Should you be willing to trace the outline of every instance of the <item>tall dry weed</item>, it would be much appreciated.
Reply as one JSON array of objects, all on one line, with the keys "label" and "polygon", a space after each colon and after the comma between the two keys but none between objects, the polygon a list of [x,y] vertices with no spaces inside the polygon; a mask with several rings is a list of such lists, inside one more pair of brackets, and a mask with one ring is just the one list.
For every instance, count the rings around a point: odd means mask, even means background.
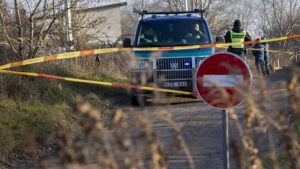
[{"label": "tall dry weed", "polygon": [[179,150],[183,150],[188,160],[189,166],[191,169],[195,169],[196,168],[194,162],[193,157],[186,143],[182,134],[181,126],[178,125],[175,121],[172,114],[168,111],[163,111],[159,113],[159,116],[161,116],[161,119],[165,120],[174,130],[175,134],[175,139],[179,145],[175,146],[179,148]]},{"label": "tall dry weed", "polygon": [[[237,167],[243,169],[270,169],[268,168],[281,169],[284,167],[291,169],[299,168],[299,143],[297,139],[294,124],[298,120],[299,104],[299,97],[297,89],[298,80],[296,71],[292,71],[294,73],[287,84],[288,96],[285,98],[289,101],[289,105],[284,105],[280,108],[274,107],[272,104],[274,98],[270,94],[260,91],[269,83],[261,84],[261,87],[256,90],[251,90],[251,94],[245,93],[241,89],[240,91],[245,98],[245,104],[238,109],[232,109],[229,114],[231,118],[232,133],[237,133],[231,136],[230,144],[232,157],[236,162]],[[106,153],[99,153],[101,157],[106,155],[110,162],[110,166],[103,161],[98,163],[101,166],[105,166],[109,168],[145,168],[145,166],[156,169],[167,168],[167,154],[157,135],[152,128],[150,123],[146,116],[139,112],[132,111],[129,118],[128,113],[118,109],[115,114],[112,123],[113,137],[102,136],[101,138],[93,136],[86,135],[86,138],[95,138],[93,140],[107,138],[106,141],[99,141],[105,145],[110,145],[107,147],[94,147],[95,150]],[[191,154],[182,134],[181,128],[174,120],[171,113],[165,110],[161,110],[158,116],[169,124],[173,128],[175,135],[175,139],[178,143],[179,149],[184,151],[189,163],[189,168],[199,168],[194,163],[192,154]],[[96,113],[92,116],[87,116],[89,120],[84,120],[89,122],[87,126],[83,125],[83,133],[93,133],[94,128],[99,128],[98,133],[103,130],[102,126],[95,125]],[[138,149],[141,152],[145,152],[145,156],[152,162],[147,164],[148,160],[135,153]],[[89,108],[80,108],[81,112],[88,112]],[[217,92],[221,94],[227,93],[223,91],[219,88],[217,88]],[[284,154],[285,159],[282,161],[280,154]],[[229,97],[225,95],[224,98]],[[143,149],[147,151],[141,151]]]},{"label": "tall dry weed", "polygon": [[[77,98],[77,111],[80,117],[78,122],[82,129],[75,136],[70,134],[66,125],[62,122],[58,129],[56,134],[60,164],[63,167],[75,166],[81,168],[91,168],[90,163],[95,163],[102,168],[127,168],[131,169],[140,168],[146,168],[163,169],[168,168],[168,154],[146,115],[136,110],[132,110],[128,112],[119,109],[115,112],[109,131],[105,126],[98,110],[94,109],[85,101],[81,98]],[[285,98],[289,105],[282,105],[284,108],[277,108],[267,102],[274,100],[271,95],[262,91],[267,84],[259,84],[261,87],[251,91],[251,93],[243,93],[242,88],[240,91],[245,98],[245,104],[236,109],[230,111],[232,131],[237,133],[233,136],[232,135],[230,144],[232,157],[236,162],[237,167],[243,169],[282,169],[283,166],[289,169],[299,168],[299,142],[296,135],[294,124],[299,122],[299,104],[298,79],[299,69],[295,67],[292,72],[291,79],[286,83],[288,94]],[[171,112],[165,110],[161,110],[158,116],[169,124],[173,130],[179,149],[183,150],[188,160],[188,168],[198,168],[194,163],[192,154],[186,144],[182,133],[181,126],[176,123]],[[216,92],[224,97],[224,99],[228,99],[228,95],[221,88],[217,88]],[[279,154],[284,154],[284,165],[280,160]],[[164,97],[158,94],[157,99]],[[270,160],[270,164],[265,164]],[[264,159],[267,155],[268,160]]]},{"label": "tall dry weed", "polygon": [[[265,94],[264,92],[256,91],[253,92],[254,96],[248,95],[246,97],[246,102],[244,118],[240,118],[241,114],[234,110],[231,111],[230,115],[235,127],[238,132],[238,138],[231,140],[231,151],[233,159],[235,159],[238,168],[245,168],[270,169],[268,168],[280,169],[284,168],[293,169],[299,168],[299,141],[297,138],[295,128],[295,122],[299,120],[299,106],[298,77],[299,67],[294,67],[291,72],[290,78],[286,84],[288,93],[285,95],[278,95],[273,98],[272,93]],[[274,106],[274,99],[278,99],[276,97],[287,100],[282,100],[281,105]],[[272,86],[269,82],[267,86]],[[284,155],[284,159],[281,159],[282,155]]]},{"label": "tall dry weed", "polygon": [[[131,112],[132,117],[129,119],[135,119],[134,123],[130,122],[127,116],[127,114],[120,110],[117,110],[112,120],[111,129],[109,130],[103,125],[99,111],[92,108],[90,104],[89,104],[80,97],[78,97],[77,100],[79,116],[79,124],[81,127],[81,131],[76,135],[71,135],[63,121],[57,131],[56,135],[60,165],[62,167],[95,168],[120,169],[118,168],[131,169],[144,168],[148,166],[155,169],[166,169],[167,167],[165,151],[162,144],[159,141],[155,133],[152,129],[149,121],[142,114]],[[133,130],[133,134],[129,132]],[[96,165],[90,165],[91,163]]]}]

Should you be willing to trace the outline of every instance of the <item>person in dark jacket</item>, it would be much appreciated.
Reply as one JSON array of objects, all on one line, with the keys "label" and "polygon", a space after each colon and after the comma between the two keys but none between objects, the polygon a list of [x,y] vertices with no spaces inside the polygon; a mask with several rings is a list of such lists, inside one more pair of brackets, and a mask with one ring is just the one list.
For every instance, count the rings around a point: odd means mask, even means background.
[{"label": "person in dark jacket", "polygon": [[[261,43],[256,43],[253,47],[252,53],[255,57],[255,63],[258,73],[263,73],[261,74],[266,75],[264,59],[265,45]],[[258,41],[261,39],[256,39],[256,41]]]},{"label": "person in dark jacket", "polygon": [[[101,59],[100,58],[100,54],[97,54],[96,57],[95,62],[96,66],[99,66],[100,64]],[[101,49],[101,45],[99,45],[98,49]]]},{"label": "person in dark jacket", "polygon": [[[248,41],[252,41],[251,37],[248,32],[242,30],[244,29],[241,28],[241,24],[240,20],[235,20],[234,25],[232,30],[228,31],[224,37],[225,39],[225,43],[243,42]],[[228,47],[228,52],[234,53],[240,56],[242,56],[246,51],[244,47],[244,45],[233,45]]]},{"label": "person in dark jacket", "polygon": [[[270,74],[269,67],[269,60],[268,62],[269,58],[268,47],[268,42],[267,44],[266,42],[262,44],[265,46],[264,53],[264,57],[265,71],[266,75],[269,75]],[[262,40],[266,39],[264,37],[263,36]]]}]

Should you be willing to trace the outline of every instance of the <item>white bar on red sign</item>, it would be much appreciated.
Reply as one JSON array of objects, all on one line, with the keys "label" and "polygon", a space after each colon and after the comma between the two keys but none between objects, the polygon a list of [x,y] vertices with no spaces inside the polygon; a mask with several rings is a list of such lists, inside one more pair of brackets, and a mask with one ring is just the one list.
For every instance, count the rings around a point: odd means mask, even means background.
[{"label": "white bar on red sign", "polygon": [[224,87],[234,87],[241,86],[243,83],[243,76],[241,75],[204,75],[203,77],[204,83],[204,87],[211,87],[215,86]]}]

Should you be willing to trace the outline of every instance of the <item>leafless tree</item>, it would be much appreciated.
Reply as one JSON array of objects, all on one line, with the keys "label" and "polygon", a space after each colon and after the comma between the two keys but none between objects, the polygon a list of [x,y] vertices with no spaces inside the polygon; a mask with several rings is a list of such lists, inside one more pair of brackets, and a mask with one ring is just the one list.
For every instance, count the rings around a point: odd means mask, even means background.
[{"label": "leafless tree", "polygon": [[[63,17],[64,11],[62,7],[64,0],[54,1],[43,0],[31,1],[26,0],[22,3],[18,0],[14,0],[13,5],[13,9],[10,11],[3,11],[3,9],[0,10],[0,18],[1,24],[3,28],[3,32],[4,36],[10,47],[14,52],[16,56],[20,58],[29,57],[34,57],[44,41],[57,20]],[[71,9],[75,6],[78,0],[76,0],[71,2]],[[13,12],[15,19],[11,19],[10,12]],[[40,17],[40,21],[38,24],[35,20]],[[18,31],[16,35],[14,35],[14,31]],[[1,4],[6,2],[5,1],[1,1]],[[25,56],[25,50],[27,54]]]},{"label": "leafless tree", "polygon": [[[2,7],[4,3],[8,5],[8,9],[0,8],[0,23],[3,28],[2,33],[5,38],[5,40],[17,58],[32,58],[36,56],[38,51],[51,39],[61,40],[58,42],[48,44],[53,45],[60,44],[61,47],[65,43],[64,34],[65,30],[64,25],[65,8],[64,4],[67,0],[22,0],[24,1],[16,0],[10,2],[3,0],[0,3]],[[101,5],[104,0],[70,0],[70,9],[78,11],[87,8]],[[98,25],[106,19],[102,17],[95,21],[81,15],[84,19],[78,19],[72,25],[75,33],[88,25],[92,28],[92,25]],[[79,17],[76,13],[72,14],[75,19]],[[90,39],[95,37],[86,37]],[[104,2],[109,2],[109,0]]]},{"label": "leafless tree", "polygon": [[[188,2],[189,10],[200,9],[206,9],[206,11],[205,16],[207,20],[210,27],[211,33],[212,31],[213,36],[225,34],[225,31],[229,29],[231,27],[232,19],[231,17],[227,17],[230,15],[231,11],[232,4],[231,0],[227,1],[217,0],[189,0]],[[163,6],[164,6],[166,10],[173,11],[180,11],[184,9],[183,5],[184,5],[182,0],[164,0],[163,2]]]},{"label": "leafless tree", "polygon": [[[262,12],[261,19],[262,23],[260,27],[263,32],[263,34],[267,36],[268,37],[280,37],[292,35],[292,34],[295,30],[296,27],[300,20],[299,15],[299,0],[261,0],[261,14]],[[277,43],[277,47],[282,50],[288,48],[289,48],[289,43],[288,41],[285,41]]]},{"label": "leafless tree", "polygon": [[157,11],[164,11],[165,9],[165,8],[160,0],[146,1],[145,2],[143,7],[142,4],[142,0],[134,0],[132,4],[124,9],[123,8],[122,14],[123,12],[122,19],[122,33],[124,37],[128,37],[132,39],[134,38],[135,33],[139,17],[141,16],[137,15],[139,14],[133,13],[133,8],[137,9],[138,10]]}]

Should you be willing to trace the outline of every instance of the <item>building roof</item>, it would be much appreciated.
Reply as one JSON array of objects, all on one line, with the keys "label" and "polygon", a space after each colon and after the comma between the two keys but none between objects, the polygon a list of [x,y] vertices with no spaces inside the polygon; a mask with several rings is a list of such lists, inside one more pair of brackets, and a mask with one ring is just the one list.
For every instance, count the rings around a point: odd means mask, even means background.
[{"label": "building roof", "polygon": [[[107,3],[107,4],[96,7],[83,9],[78,9],[74,11],[78,13],[84,12],[88,12],[100,10],[105,9],[113,8],[117,7],[126,6],[127,4],[127,2],[119,2],[115,3]],[[45,18],[42,16],[40,17],[33,18],[36,20],[41,20]],[[54,17],[52,16],[47,16],[46,18],[48,19]]]},{"label": "building roof", "polygon": [[125,6],[127,5],[127,2],[117,2],[119,3],[114,3],[103,5],[96,7],[84,9],[75,10],[78,12],[88,12],[98,10],[110,8]]}]

